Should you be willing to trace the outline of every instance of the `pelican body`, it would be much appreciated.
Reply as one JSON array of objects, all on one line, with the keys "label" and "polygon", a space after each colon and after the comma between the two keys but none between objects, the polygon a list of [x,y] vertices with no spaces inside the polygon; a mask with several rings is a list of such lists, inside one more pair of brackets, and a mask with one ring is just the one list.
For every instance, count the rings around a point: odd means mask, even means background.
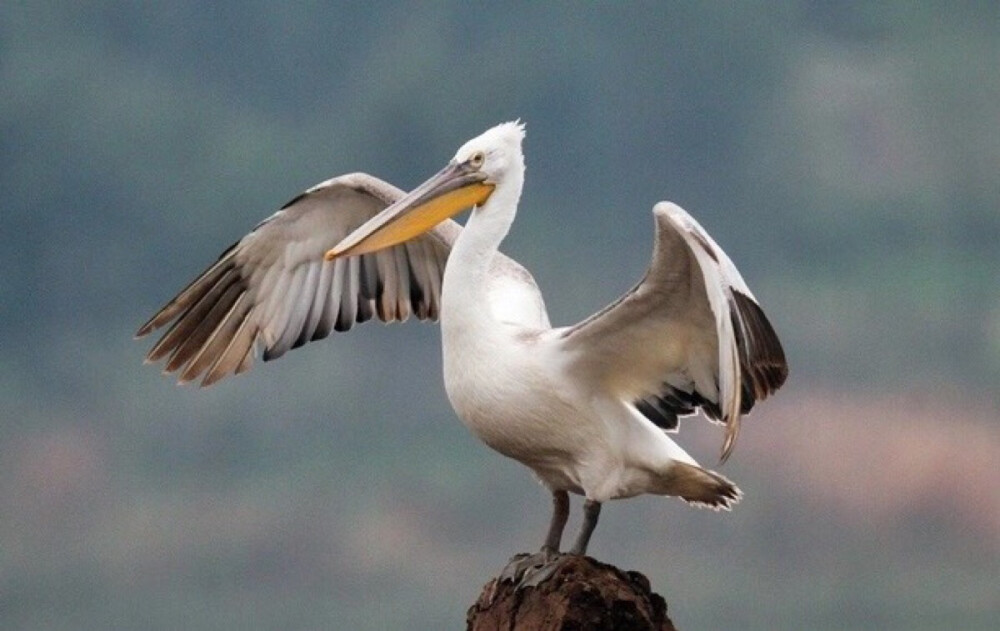
[{"label": "pelican body", "polygon": [[[620,299],[576,325],[552,328],[539,289],[528,271],[498,250],[515,217],[524,182],[523,124],[506,122],[465,143],[442,170],[408,194],[365,174],[344,175],[307,190],[241,240],[139,330],[141,336],[172,321],[174,325],[148,354],[149,362],[167,358],[167,372],[179,371],[182,382],[203,376],[203,385],[249,368],[258,345],[269,360],[296,346],[376,316],[385,321],[404,319],[412,313],[423,319],[440,318],[445,386],[450,402],[465,425],[489,447],[528,466],[553,496],[553,516],[540,553],[516,568],[519,575],[558,556],[571,493],[584,496],[584,521],[570,553],[585,554],[603,502],[647,493],[673,496],[714,509],[728,509],[742,497],[739,489],[723,476],[702,467],[667,435],[678,429],[678,418],[701,410],[707,418],[725,424],[722,461],[733,451],[742,415],[784,383],[788,369],[778,337],[729,257],[687,212],[668,201],[654,205],[655,238],[651,264],[643,279]],[[464,229],[449,218],[472,207]]]}]

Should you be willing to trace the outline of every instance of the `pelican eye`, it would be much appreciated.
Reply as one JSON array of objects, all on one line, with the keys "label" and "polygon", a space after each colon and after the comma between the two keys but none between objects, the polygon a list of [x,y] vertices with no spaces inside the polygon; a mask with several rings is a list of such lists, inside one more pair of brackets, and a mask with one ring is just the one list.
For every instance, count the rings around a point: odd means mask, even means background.
[{"label": "pelican eye", "polygon": [[482,151],[478,151],[469,158],[468,163],[471,167],[478,169],[482,167],[485,161],[485,155]]}]

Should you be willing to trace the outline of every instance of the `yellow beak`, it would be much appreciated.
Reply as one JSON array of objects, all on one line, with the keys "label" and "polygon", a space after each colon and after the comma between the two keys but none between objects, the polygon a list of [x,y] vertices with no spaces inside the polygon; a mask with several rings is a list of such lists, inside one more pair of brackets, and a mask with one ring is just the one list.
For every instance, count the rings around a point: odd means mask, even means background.
[{"label": "yellow beak", "polygon": [[366,254],[390,247],[414,238],[428,231],[441,222],[467,208],[484,203],[494,191],[494,185],[485,181],[486,175],[463,164],[451,163],[437,174],[360,226],[324,255],[325,260],[330,261],[340,257]]}]

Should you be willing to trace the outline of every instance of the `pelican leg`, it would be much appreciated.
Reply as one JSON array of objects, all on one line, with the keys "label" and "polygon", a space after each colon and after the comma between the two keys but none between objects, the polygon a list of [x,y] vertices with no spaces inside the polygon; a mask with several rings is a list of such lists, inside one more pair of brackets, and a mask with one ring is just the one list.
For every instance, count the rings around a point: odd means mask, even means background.
[{"label": "pelican leg", "polygon": [[508,581],[517,583],[517,589],[537,586],[549,578],[558,566],[558,562],[562,557],[559,551],[563,532],[569,515],[570,502],[567,491],[552,491],[553,513],[545,540],[540,550],[532,555],[524,553],[513,556],[499,576],[501,582]]},{"label": "pelican leg", "polygon": [[570,507],[568,492],[564,491],[553,491],[553,513],[547,535],[541,551],[554,554],[558,554],[560,547],[563,532],[568,519]]},{"label": "pelican leg", "polygon": [[601,509],[601,503],[593,500],[587,499],[584,503],[584,519],[578,536],[570,552],[572,555],[582,555],[586,554],[587,547],[592,534],[597,524]]}]

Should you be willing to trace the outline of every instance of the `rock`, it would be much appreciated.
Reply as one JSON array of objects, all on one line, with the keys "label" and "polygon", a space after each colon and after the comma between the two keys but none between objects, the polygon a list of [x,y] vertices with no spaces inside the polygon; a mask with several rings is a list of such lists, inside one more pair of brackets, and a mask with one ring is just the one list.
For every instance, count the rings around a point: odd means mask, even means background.
[{"label": "rock", "polygon": [[477,601],[467,612],[467,631],[676,631],[666,613],[667,605],[662,597],[651,591],[648,579],[636,571],[627,572],[587,557],[567,556],[560,561],[560,565],[550,578],[536,587],[527,587],[517,590],[512,582],[493,579],[487,583]]}]

